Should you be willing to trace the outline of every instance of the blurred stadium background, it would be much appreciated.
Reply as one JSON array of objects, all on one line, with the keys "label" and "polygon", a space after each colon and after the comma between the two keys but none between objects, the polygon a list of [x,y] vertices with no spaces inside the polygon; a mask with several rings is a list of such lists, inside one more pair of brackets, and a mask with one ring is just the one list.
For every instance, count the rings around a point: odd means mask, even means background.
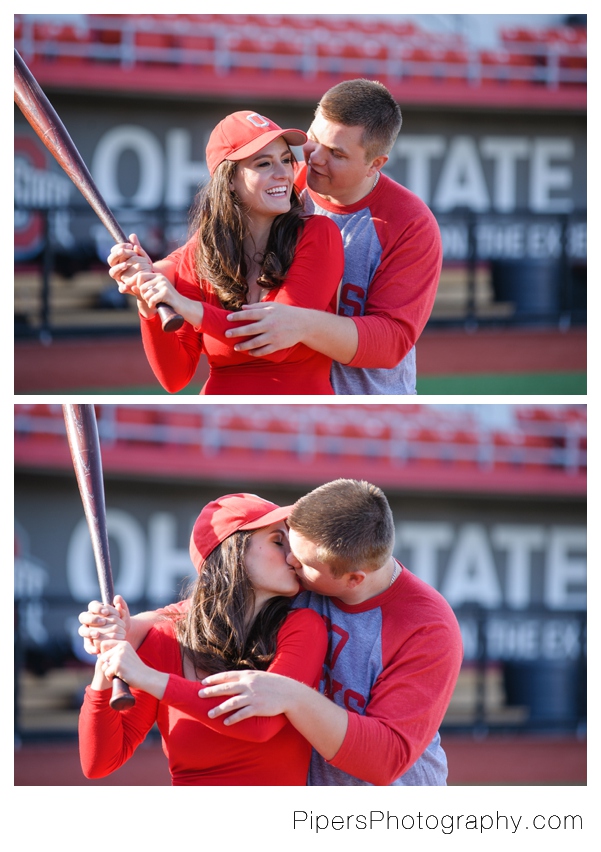
[{"label": "blurred stadium background", "polygon": [[[57,110],[126,233],[136,231],[152,255],[158,258],[186,238],[188,209],[198,184],[207,177],[203,154],[210,129],[228,112],[251,106],[284,124],[308,128],[319,96],[343,78],[366,77],[386,83],[402,107],[405,123],[385,171],[421,196],[433,208],[443,234],[445,262],[433,315],[417,347],[419,394],[512,393],[585,394],[586,390],[586,127],[587,32],[585,15],[94,15],[14,15],[15,44]],[[134,307],[118,294],[104,267],[111,239],[15,107],[15,393],[163,393],[142,356]],[[197,393],[207,375],[204,361],[187,393]]]},{"label": "blurred stadium background", "polygon": [[[193,521],[204,503],[222,494],[246,489],[286,505],[317,485],[339,477],[364,478],[384,488],[394,511],[397,536],[396,555],[409,569],[440,590],[453,606],[461,625],[466,659],[441,733],[450,763],[449,785],[586,785],[586,514],[587,426],[585,405],[409,404],[145,404],[97,404],[104,465],[115,586],[135,612],[174,601],[190,571],[188,540]],[[60,404],[15,404],[15,784],[26,786],[104,784],[152,786],[170,784],[158,739],[153,734],[125,768],[102,782],[87,782],[79,770],[76,735],[78,709],[92,670],[77,633],[77,614],[99,594],[88,532],[68,450]]]}]

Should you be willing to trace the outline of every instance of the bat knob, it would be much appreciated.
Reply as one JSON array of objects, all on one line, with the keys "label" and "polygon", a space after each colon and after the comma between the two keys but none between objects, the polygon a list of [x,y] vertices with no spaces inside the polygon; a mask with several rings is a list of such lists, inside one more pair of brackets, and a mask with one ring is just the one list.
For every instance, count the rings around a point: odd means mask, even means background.
[{"label": "bat knob", "polygon": [[179,329],[183,325],[184,321],[183,317],[177,313],[168,305],[164,303],[158,304],[158,313],[162,323],[162,329],[166,332],[173,332]]},{"label": "bat knob", "polygon": [[127,709],[135,704],[135,699],[130,690],[128,684],[127,684],[118,678],[114,678],[112,684],[112,695],[109,704],[112,709],[120,711]]}]

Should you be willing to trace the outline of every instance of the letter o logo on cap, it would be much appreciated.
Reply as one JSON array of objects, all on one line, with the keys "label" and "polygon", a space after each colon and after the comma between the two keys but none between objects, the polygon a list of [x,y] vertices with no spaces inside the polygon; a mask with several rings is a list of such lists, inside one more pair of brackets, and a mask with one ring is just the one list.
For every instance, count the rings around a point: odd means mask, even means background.
[{"label": "letter o logo on cap", "polygon": [[258,113],[251,113],[250,115],[246,116],[247,120],[251,122],[255,127],[269,127],[270,122]]}]

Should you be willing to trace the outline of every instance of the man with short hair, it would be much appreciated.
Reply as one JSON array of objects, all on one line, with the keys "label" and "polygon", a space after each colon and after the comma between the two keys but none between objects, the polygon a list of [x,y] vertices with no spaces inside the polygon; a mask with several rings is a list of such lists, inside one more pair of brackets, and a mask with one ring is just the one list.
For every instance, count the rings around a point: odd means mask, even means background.
[{"label": "man with short hair", "polygon": [[393,557],[394,537],[393,515],[383,491],[367,482],[340,479],[317,488],[295,504],[288,519],[291,553],[289,557],[303,588],[293,606],[313,609],[323,616],[331,638],[319,692],[282,676],[260,671],[223,672],[206,678],[200,696],[222,695],[227,699],[211,715],[232,714],[225,722],[230,725],[254,715],[272,716],[282,713],[314,747],[308,783],[312,785],[366,785],[437,786],[446,785],[447,765],[438,730],[450,701],[460,669],[463,653],[459,626],[450,606],[436,590],[410,573]]},{"label": "man with short hair", "polygon": [[[307,213],[327,216],[335,221],[342,233],[345,251],[345,265],[337,314],[275,304],[255,304],[229,316],[230,322],[253,320],[253,336],[238,343],[236,349],[261,357],[300,342],[334,359],[331,379],[336,394],[416,394],[415,345],[432,311],[442,264],[442,244],[438,225],[431,211],[417,196],[381,172],[402,126],[401,110],[386,87],[378,82],[360,79],[343,82],[328,90],[319,103],[304,148],[305,161],[296,184],[305,185],[304,197]],[[249,326],[233,328],[227,336],[248,338]]]}]

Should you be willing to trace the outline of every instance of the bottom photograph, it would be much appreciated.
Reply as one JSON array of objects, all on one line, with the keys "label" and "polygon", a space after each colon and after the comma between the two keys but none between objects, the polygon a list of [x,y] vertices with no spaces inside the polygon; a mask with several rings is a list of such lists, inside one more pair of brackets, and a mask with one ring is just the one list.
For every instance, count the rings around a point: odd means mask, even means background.
[{"label": "bottom photograph", "polygon": [[18,404],[14,406],[15,512],[15,786],[497,786],[586,785],[586,679],[587,409],[582,404],[189,404]]}]

